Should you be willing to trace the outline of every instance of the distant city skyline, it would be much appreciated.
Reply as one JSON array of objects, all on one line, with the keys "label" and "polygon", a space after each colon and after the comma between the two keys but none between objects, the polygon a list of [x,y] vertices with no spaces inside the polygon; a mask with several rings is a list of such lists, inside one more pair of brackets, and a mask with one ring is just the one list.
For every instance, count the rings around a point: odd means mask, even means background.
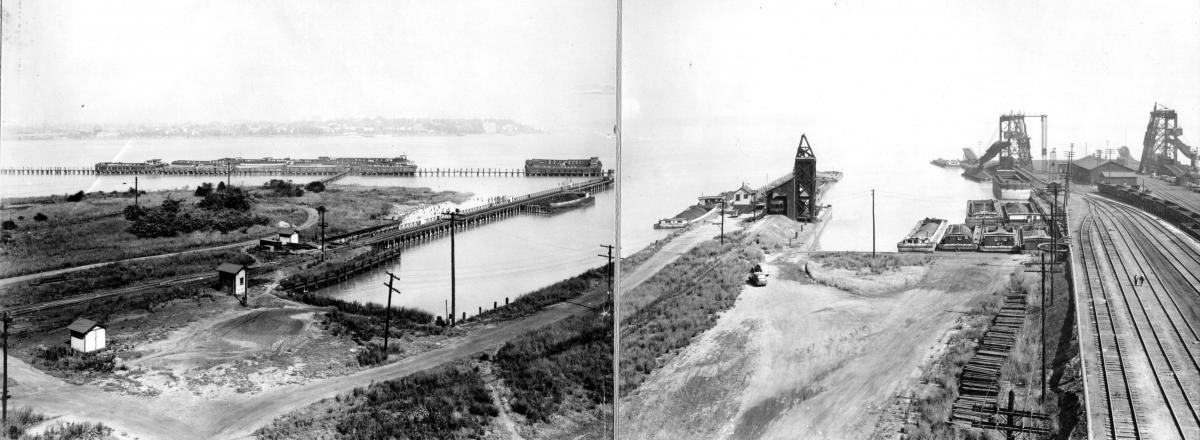
[{"label": "distant city skyline", "polygon": [[273,121],[375,117],[446,118],[506,118],[545,128],[611,129],[615,116],[616,2],[598,1],[563,3],[540,0],[507,2],[467,1],[446,5],[441,2],[346,2],[313,1],[229,2],[5,2],[0,114],[5,124],[68,123],[149,123]]}]

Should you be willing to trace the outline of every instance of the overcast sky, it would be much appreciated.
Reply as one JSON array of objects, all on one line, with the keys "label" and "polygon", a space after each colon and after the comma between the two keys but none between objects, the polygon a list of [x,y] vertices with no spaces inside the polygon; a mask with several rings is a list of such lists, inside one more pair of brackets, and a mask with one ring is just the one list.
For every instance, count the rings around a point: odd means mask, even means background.
[{"label": "overcast sky", "polygon": [[1185,141],[1200,145],[1200,1],[902,1],[745,2],[705,0],[625,1],[623,94],[626,138],[652,134],[657,128],[682,125],[748,131],[747,126],[792,127],[796,140],[802,131],[830,146],[938,145],[942,151],[994,141],[999,113],[1013,110],[1048,114],[1050,147],[1070,142],[1119,145],[1127,139],[1131,147],[1140,146],[1148,115],[1156,100],[1179,110]]},{"label": "overcast sky", "polygon": [[396,1],[56,1],[6,0],[3,55],[3,116],[6,123],[77,122],[272,120],[350,117],[509,117],[540,126],[612,124],[614,104],[595,104],[615,100],[616,0]]}]

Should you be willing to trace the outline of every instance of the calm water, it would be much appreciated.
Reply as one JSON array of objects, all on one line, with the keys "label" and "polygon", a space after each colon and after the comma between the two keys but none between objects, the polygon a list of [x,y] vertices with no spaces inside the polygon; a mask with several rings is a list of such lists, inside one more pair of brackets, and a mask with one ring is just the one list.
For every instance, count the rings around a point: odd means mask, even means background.
[{"label": "calm water", "polygon": [[[658,219],[672,216],[696,200],[698,196],[737,188],[743,181],[756,188],[789,172],[801,132],[790,127],[732,125],[710,124],[659,126],[648,129],[635,126],[626,128],[622,151],[622,254],[626,256],[665,235],[667,231],[653,230],[652,225]],[[823,199],[823,203],[834,205],[832,223],[826,228],[820,243],[820,249],[866,251],[871,250],[871,188],[876,190],[876,232],[878,250],[894,252],[896,243],[923,217],[938,217],[961,223],[966,213],[966,199],[990,198],[990,185],[971,182],[960,177],[961,170],[939,168],[927,163],[937,156],[958,157],[960,148],[949,144],[939,146],[890,144],[885,148],[852,144],[852,137],[823,135],[815,132],[808,135],[816,155],[818,171],[841,170],[845,176]]]},{"label": "calm water", "polygon": [[[408,137],[224,138],[191,139],[84,141],[6,141],[0,152],[0,166],[90,166],[99,161],[141,161],[149,159],[211,159],[234,156],[249,157],[386,156],[404,153],[421,166],[436,168],[470,167],[521,168],[526,158],[541,157],[585,158],[598,155],[609,168],[615,162],[614,141],[600,134],[548,134],[516,136]],[[615,243],[615,190],[597,194],[596,205],[552,216],[519,216],[466,231],[456,236],[458,310],[474,316],[480,306],[485,308],[603,264],[600,245]],[[441,315],[450,290],[449,239],[442,239],[408,250],[399,263],[373,271],[350,282],[326,289],[325,293],[342,298],[383,303],[386,299],[386,271],[399,272],[402,295],[393,298],[393,305],[415,307]],[[505,195],[516,196],[551,188],[572,180],[565,178],[476,177],[374,177],[350,176],[338,182],[343,184],[424,187],[473,193],[477,199]],[[123,190],[132,184],[132,176],[46,176],[0,175],[0,196],[13,197],[71,193],[80,190]],[[144,177],[138,181],[142,189],[192,189],[200,182],[218,180],[217,176]],[[233,177],[237,184],[258,185],[271,177]],[[473,199],[462,206],[481,203]]]}]

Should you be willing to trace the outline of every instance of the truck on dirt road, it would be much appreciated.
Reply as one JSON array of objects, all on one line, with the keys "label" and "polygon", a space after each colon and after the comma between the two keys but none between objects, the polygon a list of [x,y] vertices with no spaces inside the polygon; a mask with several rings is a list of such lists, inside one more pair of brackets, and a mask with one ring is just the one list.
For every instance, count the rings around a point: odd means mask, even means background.
[{"label": "truck on dirt road", "polygon": [[769,274],[764,272],[759,264],[756,264],[750,271],[749,281],[751,285],[757,286],[761,287],[766,285]]}]

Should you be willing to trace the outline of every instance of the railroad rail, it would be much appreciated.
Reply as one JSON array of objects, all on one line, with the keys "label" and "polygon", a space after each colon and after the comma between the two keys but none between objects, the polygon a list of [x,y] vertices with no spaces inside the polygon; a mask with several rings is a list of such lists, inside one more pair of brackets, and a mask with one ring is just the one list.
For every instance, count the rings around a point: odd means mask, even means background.
[{"label": "railroad rail", "polygon": [[[1198,319],[1200,282],[1195,273],[1200,267],[1200,249],[1144,212],[1088,194],[1085,198],[1091,210],[1078,233],[1083,280],[1076,283],[1085,290],[1089,327],[1095,344],[1086,364],[1095,365],[1098,374],[1095,400],[1089,396],[1089,410],[1100,413],[1104,438],[1200,438],[1200,346],[1200,336],[1194,323]],[[1150,382],[1133,378],[1139,371],[1148,371]],[[1134,284],[1131,280],[1140,275],[1146,278],[1145,284]]]}]

